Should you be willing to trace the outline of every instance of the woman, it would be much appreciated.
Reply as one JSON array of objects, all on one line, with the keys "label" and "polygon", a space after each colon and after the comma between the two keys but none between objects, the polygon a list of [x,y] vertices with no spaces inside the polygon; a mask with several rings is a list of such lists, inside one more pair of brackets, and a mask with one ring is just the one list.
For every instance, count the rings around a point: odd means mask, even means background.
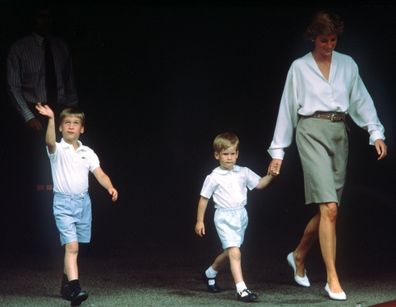
[{"label": "woman", "polygon": [[295,283],[309,288],[310,284],[305,269],[305,259],[314,242],[318,239],[327,274],[325,289],[330,299],[346,301],[347,297],[343,290],[338,277],[335,264],[336,254],[336,218],[345,179],[348,151],[348,137],[345,125],[345,118],[347,113],[357,125],[367,130],[370,136],[370,144],[375,146],[379,161],[387,155],[387,147],[384,141],[384,129],[378,118],[374,104],[359,75],[358,66],[350,56],[334,51],[339,37],[343,31],[343,22],[336,14],[320,10],[314,17],[306,31],[306,37],[312,41],[314,46],[313,51],[294,61],[289,69],[281,101],[273,139],[268,151],[272,158],[268,171],[275,176],[279,174],[284,156],[284,149],[291,144],[294,128],[296,128],[296,142],[304,173],[305,203],[318,205],[318,212],[308,223],[296,249],[287,256],[287,261],[293,270]]}]

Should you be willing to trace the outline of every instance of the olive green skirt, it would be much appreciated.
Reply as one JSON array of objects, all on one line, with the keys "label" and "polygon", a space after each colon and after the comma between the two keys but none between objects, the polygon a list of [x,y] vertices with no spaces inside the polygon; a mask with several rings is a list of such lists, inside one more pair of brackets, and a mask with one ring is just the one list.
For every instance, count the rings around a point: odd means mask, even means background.
[{"label": "olive green skirt", "polygon": [[305,118],[301,117],[297,125],[296,132],[296,142],[303,169],[305,194],[305,204],[313,204],[334,202],[340,204],[341,196],[345,181],[348,156],[348,135],[346,130],[345,121],[334,122],[326,119],[310,118]]}]

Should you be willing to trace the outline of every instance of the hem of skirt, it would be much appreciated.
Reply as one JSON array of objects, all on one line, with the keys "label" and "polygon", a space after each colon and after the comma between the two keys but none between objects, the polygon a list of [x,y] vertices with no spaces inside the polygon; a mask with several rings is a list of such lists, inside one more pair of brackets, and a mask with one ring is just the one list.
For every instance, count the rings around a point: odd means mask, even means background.
[{"label": "hem of skirt", "polygon": [[338,200],[333,200],[317,201],[310,201],[306,200],[305,203],[305,205],[318,205],[324,203],[335,203],[339,206],[340,201]]}]

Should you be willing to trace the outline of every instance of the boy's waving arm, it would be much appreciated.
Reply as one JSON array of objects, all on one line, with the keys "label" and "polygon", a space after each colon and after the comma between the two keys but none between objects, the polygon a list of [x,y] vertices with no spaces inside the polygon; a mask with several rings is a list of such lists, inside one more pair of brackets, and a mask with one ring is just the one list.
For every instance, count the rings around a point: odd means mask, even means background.
[{"label": "boy's waving arm", "polygon": [[54,113],[51,108],[47,105],[43,105],[39,102],[35,106],[37,110],[40,114],[45,116],[48,117],[48,123],[46,133],[45,141],[48,148],[49,153],[54,153],[56,149],[56,139],[55,124]]}]

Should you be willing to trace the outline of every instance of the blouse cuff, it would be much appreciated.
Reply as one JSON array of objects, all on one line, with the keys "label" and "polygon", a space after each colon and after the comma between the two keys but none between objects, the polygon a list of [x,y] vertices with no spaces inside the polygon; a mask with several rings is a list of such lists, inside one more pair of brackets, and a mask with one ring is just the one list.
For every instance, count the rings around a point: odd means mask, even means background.
[{"label": "blouse cuff", "polygon": [[269,149],[267,150],[270,155],[272,158],[273,159],[278,159],[283,160],[285,154],[284,150],[280,148],[275,148],[277,149]]},{"label": "blouse cuff", "polygon": [[370,133],[369,143],[370,145],[374,145],[375,141],[378,139],[386,140],[385,139],[385,138],[383,134],[379,131],[377,130],[375,130]]}]

